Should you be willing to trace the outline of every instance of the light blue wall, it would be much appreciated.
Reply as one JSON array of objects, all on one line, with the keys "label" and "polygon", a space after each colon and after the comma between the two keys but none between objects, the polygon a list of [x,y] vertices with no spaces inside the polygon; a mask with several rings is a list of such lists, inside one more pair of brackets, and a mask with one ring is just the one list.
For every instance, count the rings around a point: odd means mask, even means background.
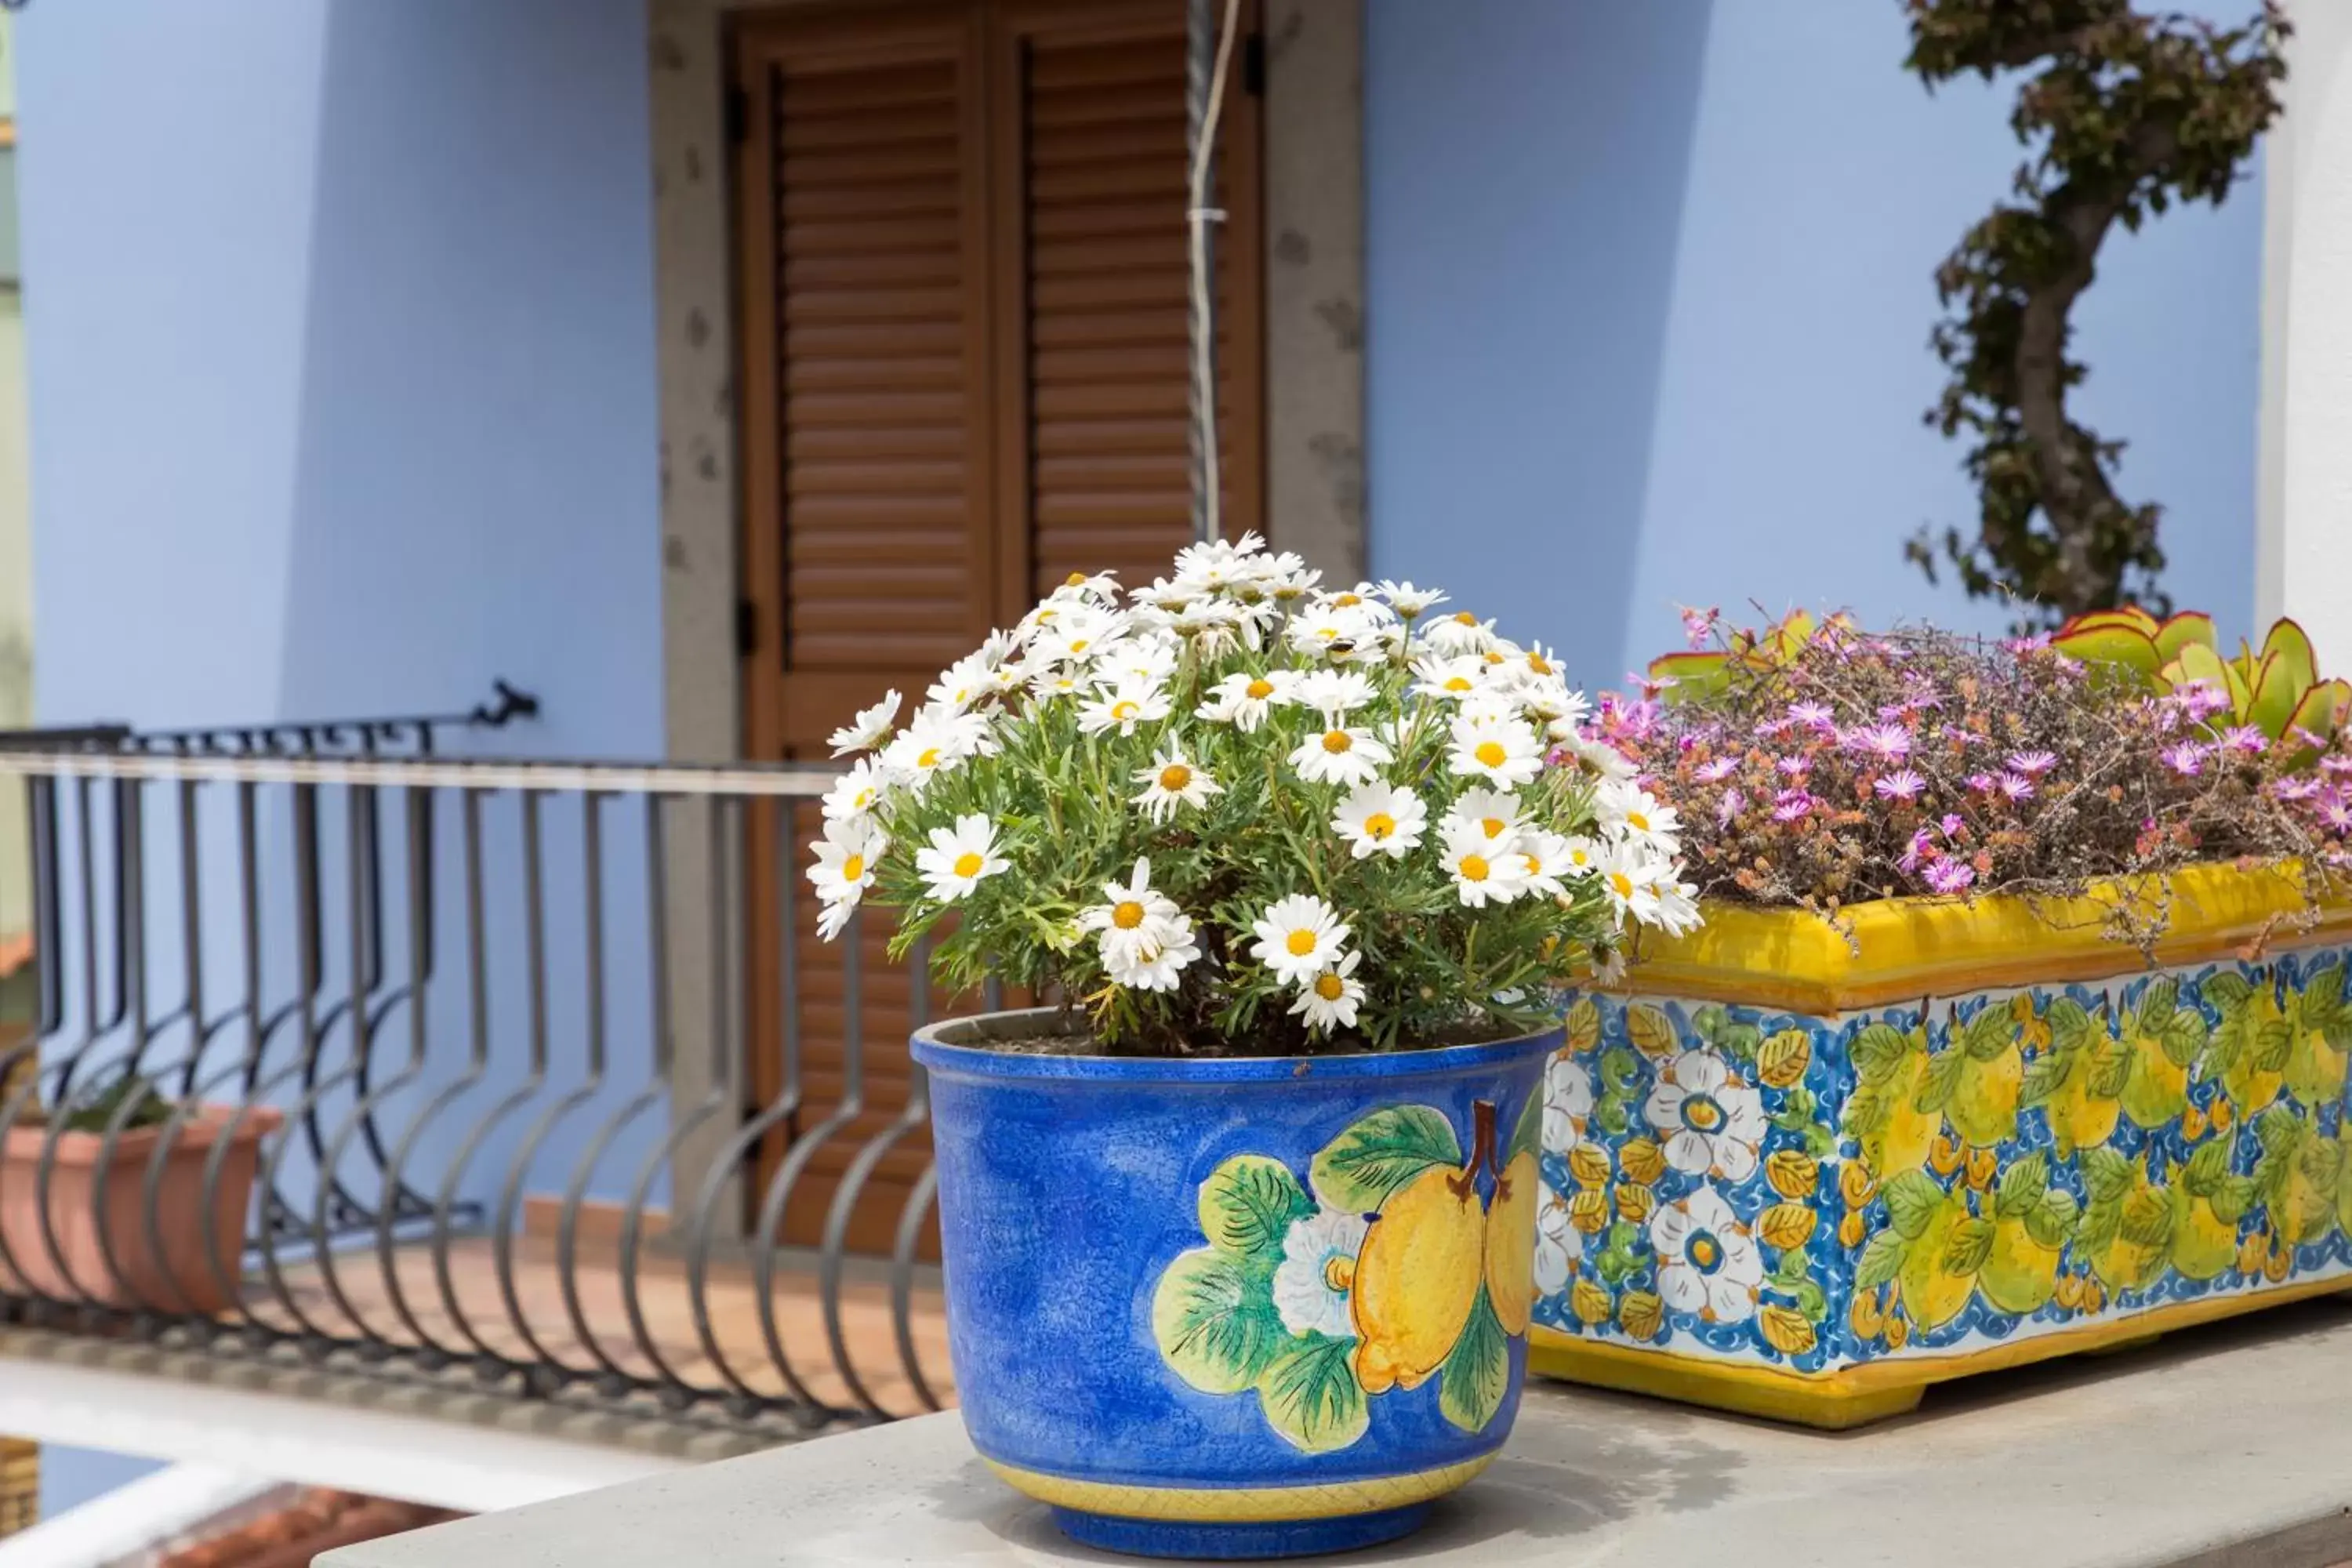
[{"label": "light blue wall", "polygon": [[[1945,379],[1929,348],[1936,265],[2004,192],[2019,154],[2004,122],[2011,93],[1969,80],[1929,94],[1900,68],[1908,37],[1897,5],[1797,0],[1370,0],[1366,68],[1369,485],[1375,572],[1435,581],[1501,616],[1506,631],[1559,640],[1581,681],[1607,685],[1678,640],[1677,605],[1849,605],[1875,624],[1907,617],[1998,626],[2000,613],[1930,585],[1900,556],[1919,525],[1969,524],[1974,507],[1953,447],[1919,422]],[[2220,208],[2180,212],[2105,247],[2100,281],[2077,311],[2079,353],[2093,366],[2080,410],[2095,429],[2129,439],[2122,493],[2166,502],[2170,591],[2240,628],[2251,618],[2262,206],[2258,182]]]},{"label": "light blue wall", "polygon": [[44,1445],[41,1456],[41,1510],[44,1517],[54,1517],[163,1468],[157,1461],[108,1452]]},{"label": "light blue wall", "polygon": [[[115,717],[148,726],[466,709],[500,675],[542,698],[544,720],[478,742],[493,752],[644,758],[662,749],[657,439],[643,0],[80,0],[28,11],[18,28],[37,605],[45,641],[36,703],[47,723]],[[436,1176],[466,1129],[518,1077],[523,1031],[518,835],[511,799],[488,807],[493,1075],[434,1128],[415,1163]],[[577,808],[548,820],[551,1044],[576,1077],[583,1012]],[[432,1012],[437,1076],[465,1047],[457,822],[444,813],[437,858],[444,980]],[[215,791],[203,839],[211,901],[206,971],[217,1006],[236,962],[230,803]],[[642,952],[614,954],[610,1005],[618,1091],[646,1082],[649,1014]],[[615,949],[643,931],[643,834],[633,815],[611,825]],[[272,918],[286,920],[286,819],[265,819]],[[481,1196],[526,1115],[488,1140],[465,1186]],[[177,871],[166,828],[151,829],[151,899],[165,898]],[[341,807],[326,816],[328,900],[343,899]],[[181,994],[176,950],[150,958],[159,1011]],[[280,935],[268,951],[272,1000],[289,994],[292,948]],[[567,1169],[576,1125],[553,1139],[539,1190]],[[328,946],[328,995],[341,994],[341,937]]]}]

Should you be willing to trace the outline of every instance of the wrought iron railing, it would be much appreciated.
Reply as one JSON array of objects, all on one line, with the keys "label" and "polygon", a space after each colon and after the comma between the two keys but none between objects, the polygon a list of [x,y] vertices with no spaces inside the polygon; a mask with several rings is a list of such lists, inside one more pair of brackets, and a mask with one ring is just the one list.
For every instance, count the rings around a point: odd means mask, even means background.
[{"label": "wrought iron railing", "polygon": [[878,929],[817,950],[793,852],[815,826],[828,770],[657,767],[114,748],[0,752],[0,786],[28,792],[40,984],[37,1038],[0,1059],[0,1317],[57,1331],[131,1337],[215,1355],[292,1357],[731,1427],[800,1431],[938,1408],[951,1398],[935,1268],[927,1097],[919,1070],[887,1044],[933,1005],[920,973],[881,968]]}]

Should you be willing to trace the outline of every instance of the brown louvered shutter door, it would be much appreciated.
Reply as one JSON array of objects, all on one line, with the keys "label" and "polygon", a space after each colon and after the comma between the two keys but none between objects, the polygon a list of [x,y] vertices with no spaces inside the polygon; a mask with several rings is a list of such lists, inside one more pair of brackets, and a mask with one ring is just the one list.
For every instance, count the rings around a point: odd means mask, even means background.
[{"label": "brown louvered shutter door", "polygon": [[[824,758],[828,732],[891,688],[915,706],[940,668],[975,646],[995,622],[988,377],[988,263],[980,18],[962,6],[760,20],[737,35],[747,134],[739,161],[745,437],[743,574],[762,623],[761,645],[747,659],[750,754],[767,760]],[[799,1055],[801,1111],[763,1152],[758,1184],[764,1190],[793,1140],[826,1134],[792,1186],[783,1235],[796,1243],[820,1240],[843,1173],[904,1109],[909,1088],[910,974],[886,959],[887,910],[863,919],[854,1017],[843,947],[820,943],[798,844],[822,827],[814,802],[791,811],[790,877],[773,877],[776,822],[757,813],[747,847],[756,875],[751,936],[755,955],[778,954],[777,881],[794,920],[797,1005],[786,1021],[779,960],[751,986],[751,1084],[764,1103],[782,1090],[788,1038]],[[848,1233],[852,1247],[887,1251],[929,1146],[919,1137],[884,1158],[861,1186]],[[853,1023],[863,1079],[849,1073]]]},{"label": "brown louvered shutter door", "polygon": [[[992,56],[999,409],[998,505],[1015,523],[1000,536],[1009,613],[1073,573],[1115,570],[1130,587],[1150,582],[1191,538],[1183,10],[1167,0],[1009,0],[999,9]],[[1216,203],[1228,216],[1217,234],[1223,530],[1263,528],[1258,109],[1236,72],[1225,99]]]}]

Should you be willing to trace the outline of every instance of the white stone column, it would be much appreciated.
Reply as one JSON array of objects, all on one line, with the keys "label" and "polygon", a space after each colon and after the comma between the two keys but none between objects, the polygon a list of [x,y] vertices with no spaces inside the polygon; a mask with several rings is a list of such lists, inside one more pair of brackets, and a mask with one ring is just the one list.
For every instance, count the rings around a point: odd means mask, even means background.
[{"label": "white stone column", "polygon": [[2294,616],[2314,637],[2323,670],[2352,671],[2352,8],[2339,0],[2294,0],[2285,116],[2268,140],[2260,510],[2256,580],[2257,616]]}]

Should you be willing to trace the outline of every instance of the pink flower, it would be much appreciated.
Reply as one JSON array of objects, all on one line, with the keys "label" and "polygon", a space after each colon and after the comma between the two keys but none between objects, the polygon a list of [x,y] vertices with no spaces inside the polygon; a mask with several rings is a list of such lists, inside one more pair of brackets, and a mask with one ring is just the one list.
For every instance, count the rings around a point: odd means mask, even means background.
[{"label": "pink flower", "polygon": [[2209,747],[2198,742],[2184,741],[2163,749],[2159,755],[2164,763],[2181,776],[2196,776],[2201,773]]},{"label": "pink flower", "polygon": [[1801,779],[1808,775],[1812,765],[1812,759],[1803,755],[1792,755],[1777,759],[1775,764],[1777,771],[1790,778]]},{"label": "pink flower", "polygon": [[2352,757],[2338,753],[2323,756],[2319,761],[2318,767],[2327,775],[2339,777],[2352,773]]},{"label": "pink flower", "polygon": [[2032,798],[2036,793],[2032,780],[2020,773],[2003,773],[1999,780],[2000,792],[2011,802],[2019,802]]},{"label": "pink flower", "polygon": [[2269,787],[2274,798],[2288,802],[2300,802],[2313,799],[2320,794],[2322,787],[2319,780],[2305,775],[2275,779]]},{"label": "pink flower", "polygon": [[2047,751],[2035,751],[2012,753],[2007,760],[2007,766],[2011,772],[2024,775],[2029,778],[2037,778],[2055,766],[2057,760],[2054,754]]},{"label": "pink flower", "polygon": [[2340,795],[2332,794],[2323,800],[2319,809],[2319,817],[2330,831],[2340,835],[2352,832],[2352,801]]},{"label": "pink flower", "polygon": [[1705,648],[1710,641],[1720,611],[1711,608],[1702,611],[1685,606],[1680,613],[1688,647],[1695,650]]},{"label": "pink flower", "polygon": [[1958,835],[1964,826],[1964,819],[1958,814],[1947,814],[1940,819],[1940,830],[1948,839]]},{"label": "pink flower", "polygon": [[1860,726],[1846,731],[1842,739],[1844,745],[1878,760],[1888,762],[1899,762],[1907,756],[1911,748],[1912,737],[1907,730],[1897,724],[1882,724],[1872,726]]},{"label": "pink flower", "polygon": [[1735,773],[1740,766],[1740,759],[1735,756],[1714,758],[1695,769],[1695,776],[1699,782],[1711,783],[1720,782]]},{"label": "pink flower", "polygon": [[2171,695],[2173,702],[2194,718],[2200,721],[2213,713],[2232,706],[2229,696],[2208,682],[2196,681],[2176,689]]},{"label": "pink flower", "polygon": [[1898,863],[1906,872],[1916,870],[1923,857],[1932,851],[1933,835],[1931,830],[1924,826],[1915,832]]},{"label": "pink flower", "polygon": [[2013,637],[2002,640],[2000,647],[2006,651],[2015,656],[2025,656],[2047,650],[2051,645],[2051,634],[2042,633],[2023,637]]},{"label": "pink flower", "polygon": [[1727,826],[1740,813],[1745,810],[1748,803],[1748,797],[1743,790],[1735,787],[1725,792],[1718,804],[1717,813],[1718,826]]},{"label": "pink flower", "polygon": [[1990,794],[1998,787],[1999,780],[1991,773],[1979,772],[1968,775],[1966,782],[1972,793]]},{"label": "pink flower", "polygon": [[1964,862],[1947,858],[1932,862],[1925,868],[1924,877],[1930,889],[1937,893],[1948,895],[1962,892],[1973,883],[1976,875],[1972,868]]},{"label": "pink flower", "polygon": [[2220,748],[2223,751],[2244,755],[2257,755],[2265,751],[2268,745],[2268,739],[2257,726],[2241,725],[2223,730],[2219,738]]},{"label": "pink flower", "polygon": [[1790,705],[1787,715],[1790,721],[1814,731],[1825,732],[1834,728],[1833,710],[1826,705],[1815,702],[1801,701]]},{"label": "pink flower", "polygon": [[1874,792],[1882,797],[1909,802],[1916,798],[1926,786],[1926,781],[1916,773],[1906,768],[1896,770],[1877,779],[1874,784]]},{"label": "pink flower", "polygon": [[1784,718],[1759,721],[1754,727],[1753,733],[1759,740],[1772,740],[1786,732],[1791,726],[1791,721]]},{"label": "pink flower", "polygon": [[1816,803],[1814,797],[1801,786],[1780,791],[1776,797],[1773,816],[1774,821],[1790,822],[1802,818],[1813,809]]}]

